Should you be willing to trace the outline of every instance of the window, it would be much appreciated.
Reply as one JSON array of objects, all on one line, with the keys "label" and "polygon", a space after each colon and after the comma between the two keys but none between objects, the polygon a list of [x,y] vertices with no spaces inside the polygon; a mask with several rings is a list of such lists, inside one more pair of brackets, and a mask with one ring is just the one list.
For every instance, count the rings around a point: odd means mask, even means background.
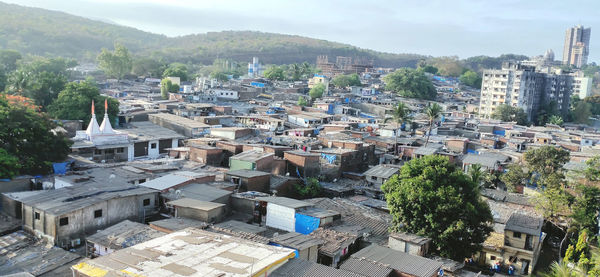
[{"label": "window", "polygon": [[143,202],[143,206],[149,206],[150,204],[150,199],[148,198],[149,199],[144,199]]},{"label": "window", "polygon": [[373,180],[377,180],[377,177],[375,176],[371,176],[372,181]]},{"label": "window", "polygon": [[521,233],[519,232],[513,232],[513,237],[516,238],[521,238]]},{"label": "window", "polygon": [[102,150],[98,149],[97,148],[94,152],[94,154],[99,155],[103,154],[102,153]]},{"label": "window", "polygon": [[115,152],[120,153],[124,153],[124,148],[117,148],[117,151]]},{"label": "window", "polygon": [[59,222],[59,226],[63,226],[68,225],[68,217],[62,217],[64,218],[60,218]]},{"label": "window", "polygon": [[156,143],[151,143],[151,149],[156,149]]},{"label": "window", "polygon": [[34,214],[34,218],[37,220],[41,219],[40,218],[40,213],[36,212]]},{"label": "window", "polygon": [[496,256],[490,256],[490,260],[496,260]]},{"label": "window", "polygon": [[97,218],[102,217],[102,209],[98,209],[100,210],[95,210],[94,213],[94,218]]}]

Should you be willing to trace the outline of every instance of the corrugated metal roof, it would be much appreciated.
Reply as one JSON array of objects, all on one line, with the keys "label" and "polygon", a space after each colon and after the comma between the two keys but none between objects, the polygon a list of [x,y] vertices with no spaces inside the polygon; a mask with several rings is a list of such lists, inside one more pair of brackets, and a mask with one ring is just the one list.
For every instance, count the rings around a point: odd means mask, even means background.
[{"label": "corrugated metal roof", "polygon": [[393,269],[386,266],[382,264],[366,260],[352,258],[345,261],[339,268],[345,270],[366,276],[371,277],[388,277],[392,273]]},{"label": "corrugated metal roof", "polygon": [[310,261],[299,259],[292,259],[268,275],[274,277],[367,277],[367,276],[340,269],[335,268],[319,264]]},{"label": "corrugated metal roof", "polygon": [[443,263],[422,257],[394,250],[376,245],[372,245],[352,255],[352,258],[369,260],[371,261],[389,265],[389,267],[401,272],[419,277],[430,277],[437,273],[441,267]]},{"label": "corrugated metal roof", "polygon": [[523,233],[537,236],[540,235],[543,223],[543,218],[540,216],[533,216],[521,213],[513,212],[510,217],[506,223],[505,229],[509,230]]},{"label": "corrugated metal roof", "polygon": [[389,178],[393,175],[397,173],[400,169],[396,167],[391,167],[382,165],[378,165],[371,168],[365,172],[363,174],[367,176],[372,176],[384,178]]},{"label": "corrugated metal roof", "polygon": [[285,197],[268,196],[270,197],[256,197],[257,200],[262,201],[268,202],[270,204],[274,204],[290,208],[297,209],[297,208],[313,206],[313,204],[308,202],[303,201]]},{"label": "corrugated metal roof", "polygon": [[148,181],[139,185],[141,186],[158,190],[162,191],[174,186],[187,182],[194,179],[210,175],[209,174],[186,171],[179,171]]},{"label": "corrugated metal roof", "polygon": [[217,203],[198,200],[190,198],[183,198],[176,200],[165,203],[168,205],[174,206],[191,208],[206,211],[212,210],[218,208],[225,206],[224,204]]}]

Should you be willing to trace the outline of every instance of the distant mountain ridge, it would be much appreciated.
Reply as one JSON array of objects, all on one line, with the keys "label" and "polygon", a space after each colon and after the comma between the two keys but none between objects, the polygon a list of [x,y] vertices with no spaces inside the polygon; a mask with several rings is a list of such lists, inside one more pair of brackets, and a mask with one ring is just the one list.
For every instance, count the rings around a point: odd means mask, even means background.
[{"label": "distant mountain ridge", "polygon": [[297,63],[306,61],[314,63],[318,55],[329,55],[334,61],[336,56],[346,56],[373,60],[376,66],[392,67],[409,66],[414,67],[419,60],[427,58],[427,56],[412,54],[393,54],[364,49],[345,44],[299,36],[249,31],[228,31],[172,37],[142,31],[137,29],[90,19],[61,12],[22,6],[0,2],[0,48],[17,50],[24,54],[71,57],[81,60],[93,60],[103,47],[111,49],[115,42],[123,43],[134,55],[150,55],[164,58],[170,62],[190,62],[209,64],[217,57],[231,59],[238,61],[249,61],[252,56],[258,56],[263,63],[272,64]]}]

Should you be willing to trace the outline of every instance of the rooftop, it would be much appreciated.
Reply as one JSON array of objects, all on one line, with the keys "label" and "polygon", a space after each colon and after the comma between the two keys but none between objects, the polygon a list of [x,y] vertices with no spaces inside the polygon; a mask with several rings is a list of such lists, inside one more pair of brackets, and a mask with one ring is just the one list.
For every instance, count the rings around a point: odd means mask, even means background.
[{"label": "rooftop", "polygon": [[215,209],[220,208],[225,206],[225,204],[216,203],[212,202],[198,200],[190,198],[183,198],[176,200],[167,202],[166,204],[172,206],[191,208],[205,211],[209,211]]},{"label": "rooftop", "polygon": [[123,221],[87,237],[86,240],[109,248],[115,250],[129,247],[142,242],[162,236],[164,233],[151,228],[145,224],[125,220]]},{"label": "rooftop", "polygon": [[377,245],[372,245],[367,247],[352,255],[351,257],[355,259],[363,259],[375,262],[386,264],[391,268],[410,275],[420,277],[430,277],[436,274],[441,267],[443,263],[422,257],[406,253]]},{"label": "rooftop", "polygon": [[112,185],[108,185],[101,186],[78,185],[51,190],[31,191],[21,192],[3,193],[8,197],[24,204],[46,212],[47,214],[60,215],[112,199],[127,197],[137,195],[142,195],[155,193],[154,190],[142,187],[134,186]]},{"label": "rooftop", "polygon": [[202,221],[186,218],[178,218],[172,217],[174,218],[170,218],[149,222],[149,225],[153,228],[159,229],[163,231],[173,232],[182,230],[191,227],[199,228],[203,229],[209,225]]},{"label": "rooftop", "polygon": [[228,229],[237,232],[242,232],[246,233],[259,234],[263,233],[268,229],[265,227],[263,227],[245,223],[240,221],[235,220],[231,220],[217,224],[213,225],[220,228]]},{"label": "rooftop", "polygon": [[320,245],[324,243],[322,240],[313,238],[313,237],[294,232],[289,233],[280,235],[272,238],[271,241],[286,247],[290,247],[295,249],[302,250],[307,249],[311,247]]},{"label": "rooftop", "polygon": [[431,241],[431,239],[424,237],[419,236],[415,234],[400,232],[398,233],[390,233],[390,237],[400,240],[408,242],[419,245],[422,245],[430,241]]},{"label": "rooftop", "polygon": [[149,181],[139,185],[141,186],[157,190],[162,191],[189,181],[199,178],[212,175],[208,173],[202,173],[187,171],[178,171],[169,174]]},{"label": "rooftop", "polygon": [[314,206],[311,203],[295,199],[284,197],[269,196],[267,197],[257,197],[256,199],[260,201],[264,201],[269,203],[270,204],[274,204],[286,207],[295,209],[305,207]]},{"label": "rooftop", "polygon": [[227,171],[225,174],[231,176],[239,177],[250,178],[262,176],[267,176],[272,174],[265,172],[252,170],[242,169],[240,170]]},{"label": "rooftop", "polygon": [[254,150],[249,150],[251,151],[245,151],[236,155],[232,156],[231,159],[244,161],[251,162],[255,162],[262,159],[273,156],[275,154],[273,153],[262,152]]},{"label": "rooftop", "polygon": [[189,128],[210,128],[210,125],[208,125],[200,121],[198,121],[168,113],[155,113],[157,114],[152,114],[148,115],[150,119],[151,118],[154,117],[159,119],[165,121]]},{"label": "rooftop", "polygon": [[332,257],[336,255],[336,253],[347,247],[353,243],[357,240],[358,236],[349,233],[341,232],[336,231],[331,229],[318,228],[308,235],[312,237],[323,241],[323,245],[319,248],[319,252],[321,252],[327,255]]},{"label": "rooftop", "polygon": [[182,197],[191,198],[204,201],[209,201],[209,202],[218,200],[232,194],[232,191],[223,190],[207,184],[192,183],[179,188],[178,187],[179,192],[164,194],[162,196],[171,200],[172,200],[178,197]]},{"label": "rooftop", "polygon": [[278,265],[295,256],[293,249],[266,245],[222,234],[214,233],[193,228],[189,228],[184,230],[176,232],[127,248],[116,251],[108,255],[91,260],[87,259],[72,268],[77,271],[88,276],[93,272],[102,272],[106,276],[119,276],[124,272],[130,275],[157,276],[204,276],[208,277],[225,276],[241,277],[256,274],[264,274],[269,267]]},{"label": "rooftop", "polygon": [[362,174],[366,175],[378,177],[387,179],[394,175],[394,174],[398,173],[399,169],[398,167],[391,167],[383,165],[378,165],[371,168]]},{"label": "rooftop", "polygon": [[348,259],[341,264],[340,269],[341,269],[371,277],[388,277],[393,271],[393,269],[384,264],[366,260],[360,259]]},{"label": "rooftop", "polygon": [[275,277],[325,277],[323,276],[332,277],[366,277],[366,276],[358,274],[348,271],[342,269],[338,269],[313,262],[307,260],[299,259],[292,259],[282,266],[278,268],[268,276]]},{"label": "rooftop", "polygon": [[510,217],[506,223],[505,229],[532,235],[537,236],[541,235],[541,229],[543,225],[543,217],[527,215],[522,213],[513,212]]},{"label": "rooftop", "polygon": [[131,128],[121,129],[117,130],[128,134],[130,139],[132,139],[135,141],[146,141],[155,140],[172,139],[176,138],[181,139],[185,138],[185,137],[169,129],[159,126],[148,121],[141,122],[133,122],[129,123]]}]

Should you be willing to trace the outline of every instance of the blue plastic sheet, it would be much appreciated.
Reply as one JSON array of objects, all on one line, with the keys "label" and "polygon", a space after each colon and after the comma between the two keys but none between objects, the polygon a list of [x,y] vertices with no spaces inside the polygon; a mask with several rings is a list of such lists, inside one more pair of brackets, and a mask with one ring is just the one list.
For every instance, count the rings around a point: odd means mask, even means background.
[{"label": "blue plastic sheet", "polygon": [[63,175],[66,174],[67,170],[68,170],[71,163],[69,162],[65,162],[61,163],[53,163],[53,169],[55,174]]},{"label": "blue plastic sheet", "polygon": [[320,219],[315,217],[310,216],[301,214],[296,214],[295,227],[295,232],[307,235],[311,233],[320,226]]},{"label": "blue plastic sheet", "polygon": [[333,164],[334,163],[336,159],[336,155],[332,154],[328,154],[322,153],[321,156],[324,160],[325,158],[329,164]]}]

